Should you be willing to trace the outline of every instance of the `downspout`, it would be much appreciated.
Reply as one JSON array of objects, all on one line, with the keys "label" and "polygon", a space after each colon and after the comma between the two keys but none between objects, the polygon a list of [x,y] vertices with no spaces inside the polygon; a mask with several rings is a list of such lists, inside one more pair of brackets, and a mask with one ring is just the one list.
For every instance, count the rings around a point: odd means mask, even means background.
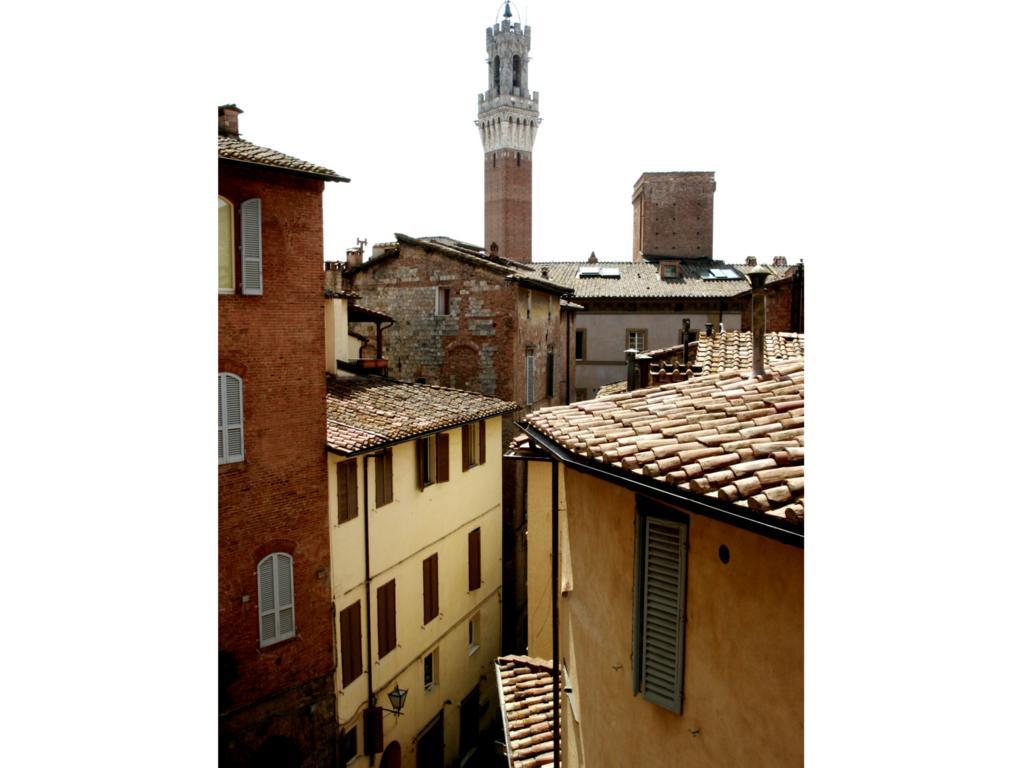
[{"label": "downspout", "polygon": [[558,507],[560,463],[552,457],[551,468],[552,477],[551,488],[551,507],[552,563],[551,584],[552,606],[552,658],[553,692],[553,755],[555,768],[560,768],[560,662],[558,608],[560,594],[559,575],[559,511]]},{"label": "downspout", "polygon": [[[368,459],[379,454],[365,454],[363,458],[363,490],[364,534],[364,577],[366,604],[366,664],[368,691],[367,706],[372,709],[375,705],[375,697],[372,684],[372,645],[370,600],[371,596],[371,588],[369,554],[369,517],[368,494]],[[375,754],[370,754],[369,761],[372,767],[375,763]]]}]

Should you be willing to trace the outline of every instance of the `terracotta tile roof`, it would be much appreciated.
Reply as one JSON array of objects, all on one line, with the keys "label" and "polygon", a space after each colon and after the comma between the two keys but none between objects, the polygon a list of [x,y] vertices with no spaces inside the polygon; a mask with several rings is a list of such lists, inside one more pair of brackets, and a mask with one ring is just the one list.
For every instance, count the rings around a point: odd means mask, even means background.
[{"label": "terracotta tile roof", "polygon": [[552,765],[554,761],[553,726],[554,712],[553,703],[553,679],[551,661],[523,656],[510,655],[497,658],[495,663],[498,680],[500,706],[502,713],[509,764],[513,768],[529,768]]},{"label": "terracotta tile roof", "polygon": [[[709,336],[701,333],[696,342],[691,342],[691,370],[696,375],[752,367],[752,333],[748,331],[726,331]],[[765,337],[765,364],[778,360],[802,359],[804,355],[804,334],[788,332],[766,332]],[[627,391],[625,380],[608,384],[599,389],[596,396],[602,397]],[[679,346],[645,352],[647,356],[654,358],[676,352],[681,356],[683,347]]]},{"label": "terracotta tile roof", "polygon": [[259,146],[236,136],[220,134],[218,138],[218,154],[220,158],[291,171],[331,181],[350,181],[327,168],[304,161],[269,148]]},{"label": "terracotta tile roof", "polygon": [[662,482],[693,494],[705,495],[759,513],[803,522],[804,513],[804,360],[770,362],[768,373],[753,380],[749,371],[734,370],[563,406],[556,406],[532,412],[526,420],[529,425],[575,454]]},{"label": "terracotta tile roof", "polygon": [[[658,264],[651,262],[599,262],[592,264],[584,262],[536,262],[534,266],[547,266],[550,280],[572,287],[576,299],[599,298],[712,298],[736,296],[750,289],[749,283],[744,276],[752,267],[708,259],[679,260],[680,277],[675,279],[661,279]],[[580,267],[593,267],[618,270],[621,277],[579,277]],[[705,279],[700,276],[712,268],[720,269],[731,268],[740,276],[732,279]],[[767,267],[774,273],[780,272],[785,268]]]},{"label": "terracotta tile roof", "polygon": [[475,393],[429,385],[403,382],[374,376],[338,377],[327,375],[327,444],[332,450],[346,454],[353,454],[379,446],[413,438],[441,429],[453,427],[464,423],[513,411],[517,408],[516,404]]}]

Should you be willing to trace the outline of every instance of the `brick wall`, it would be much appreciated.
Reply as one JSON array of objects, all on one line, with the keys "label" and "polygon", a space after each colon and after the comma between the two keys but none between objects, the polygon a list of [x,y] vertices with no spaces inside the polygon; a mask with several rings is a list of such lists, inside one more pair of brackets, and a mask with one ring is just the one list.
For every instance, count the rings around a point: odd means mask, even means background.
[{"label": "brick wall", "polygon": [[[802,289],[802,279],[786,279],[765,285],[766,332],[804,332],[803,324],[802,297],[799,295]],[[751,330],[750,303],[750,292],[743,295],[744,307],[741,329],[747,331]]]},{"label": "brick wall", "polygon": [[715,185],[714,172],[671,172],[667,173],[644,173],[636,183],[633,196],[634,216],[633,261],[639,261],[642,255],[699,258],[713,258],[713,209]]},{"label": "brick wall", "polygon": [[[325,398],[324,365],[322,181],[305,179],[281,172],[246,169],[221,161],[218,193],[235,204],[236,216],[240,202],[256,196],[262,200],[263,296],[222,295],[219,299],[219,370],[236,373],[243,378],[244,438],[245,461],[219,466],[219,644],[222,658],[238,671],[228,679],[222,704],[222,749],[243,762],[269,734],[292,737],[299,745],[304,765],[326,764],[333,742],[333,701],[330,684],[334,666],[332,644],[333,621],[330,590],[325,444]],[[296,637],[264,648],[259,648],[257,566],[262,556],[278,550],[292,554]],[[252,713],[252,705],[265,708],[272,701],[265,718]],[[318,703],[319,716],[309,713],[310,703]],[[284,723],[294,723],[287,734],[279,733]],[[326,706],[331,717],[321,716]]]},{"label": "brick wall", "polygon": [[525,263],[532,262],[532,158],[530,152],[502,149],[485,154],[485,251],[490,252],[491,244],[495,242],[499,245],[498,256]]}]

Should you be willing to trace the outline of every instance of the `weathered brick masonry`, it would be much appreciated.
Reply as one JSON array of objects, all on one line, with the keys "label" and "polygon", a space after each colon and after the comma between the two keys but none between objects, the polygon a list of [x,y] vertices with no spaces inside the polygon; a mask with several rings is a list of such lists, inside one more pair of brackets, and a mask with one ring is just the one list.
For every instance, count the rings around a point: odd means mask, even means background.
[{"label": "weathered brick masonry", "polygon": [[510,149],[502,149],[486,153],[484,160],[485,192],[485,248],[490,250],[492,243],[498,245],[498,255],[523,263],[530,263],[532,259],[532,152]]},{"label": "weathered brick masonry", "polygon": [[[262,203],[263,296],[225,295],[219,296],[219,370],[234,373],[243,378],[244,438],[245,461],[219,466],[219,643],[222,666],[221,732],[223,765],[250,765],[274,736],[290,739],[298,748],[303,767],[329,765],[333,759],[334,721],[332,627],[325,448],[325,405],[322,271],[323,251],[322,200],[323,181],[220,160],[219,193],[234,205],[238,232],[238,207],[246,199],[259,197]],[[260,649],[257,563],[272,551],[292,554],[296,637]]]},{"label": "weathered brick masonry", "polygon": [[634,220],[633,261],[639,261],[644,257],[711,258],[713,254],[713,208],[715,187],[714,172],[645,172],[635,183],[633,196]]}]

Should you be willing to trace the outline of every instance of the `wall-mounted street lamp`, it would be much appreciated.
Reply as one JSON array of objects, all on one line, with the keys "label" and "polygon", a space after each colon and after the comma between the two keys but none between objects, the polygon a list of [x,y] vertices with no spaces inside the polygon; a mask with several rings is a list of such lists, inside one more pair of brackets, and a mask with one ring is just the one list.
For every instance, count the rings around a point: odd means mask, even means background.
[{"label": "wall-mounted street lamp", "polygon": [[389,700],[393,709],[382,708],[383,710],[396,715],[396,717],[401,715],[405,702],[408,691],[407,689],[401,689],[396,682],[394,689],[387,694]]}]

